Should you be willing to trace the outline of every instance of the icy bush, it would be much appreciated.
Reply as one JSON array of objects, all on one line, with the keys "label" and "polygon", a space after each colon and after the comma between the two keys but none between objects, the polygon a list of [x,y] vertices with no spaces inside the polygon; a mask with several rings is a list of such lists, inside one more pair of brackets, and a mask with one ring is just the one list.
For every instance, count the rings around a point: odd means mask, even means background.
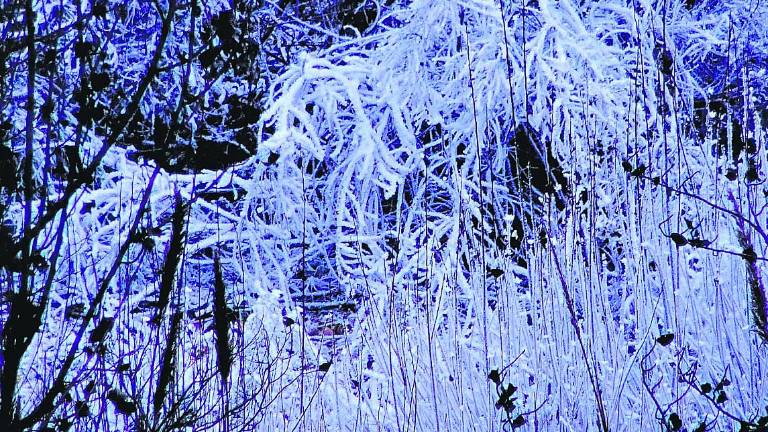
[{"label": "icy bush", "polygon": [[[40,264],[20,273],[4,260],[5,324],[27,304],[13,295],[23,291],[46,312],[22,361],[13,411],[24,421],[53,390],[57,406],[33,424],[71,424],[74,430],[134,428],[145,430],[425,430],[671,430],[759,426],[768,400],[764,366],[766,227],[765,77],[767,7],[758,2],[548,1],[519,2],[416,0],[407,2],[375,2],[376,20],[361,32],[324,30],[328,16],[313,21],[285,2],[248,2],[232,11],[226,1],[184,5],[173,2],[109,2],[109,15],[84,34],[65,32],[60,46],[98,39],[100,62],[77,60],[79,48],[63,48],[56,79],[39,71],[34,98],[40,110],[56,91],[68,92],[46,120],[26,117],[27,59],[23,48],[8,50],[13,71],[0,88],[3,115],[9,120],[8,148],[21,157],[31,150],[31,165],[19,157],[20,173],[30,165],[37,192],[29,195],[2,188],[4,230],[14,242],[39,223],[28,261]],[[55,13],[46,2],[33,3],[41,35],[70,23],[83,13],[72,4]],[[244,156],[211,170],[198,158],[201,146],[238,147]],[[119,86],[84,99],[75,89],[105,70]],[[183,251],[178,265],[169,262],[177,203],[183,203]],[[83,166],[77,168],[69,155],[67,173],[54,174],[58,152],[74,146]],[[136,110],[119,131],[98,112],[108,108],[118,114]],[[3,37],[25,44],[25,33],[7,26]],[[60,197],[68,197],[50,219],[43,219]],[[259,40],[274,21],[276,39]],[[178,5],[181,9],[164,21],[162,12]],[[91,179],[77,177],[95,161]]]}]

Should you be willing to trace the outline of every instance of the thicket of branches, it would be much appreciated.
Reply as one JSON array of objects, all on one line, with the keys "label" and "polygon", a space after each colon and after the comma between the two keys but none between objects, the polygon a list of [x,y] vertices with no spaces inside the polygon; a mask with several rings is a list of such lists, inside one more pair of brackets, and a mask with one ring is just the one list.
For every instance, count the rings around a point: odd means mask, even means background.
[{"label": "thicket of branches", "polygon": [[768,7],[757,1],[533,1],[443,0],[319,2],[314,8],[288,1],[55,1],[4,1],[0,20],[0,164],[2,373],[0,377],[0,430],[112,430],[552,430],[765,430],[768,419],[765,355],[768,327],[765,275],[768,243],[765,134]]}]

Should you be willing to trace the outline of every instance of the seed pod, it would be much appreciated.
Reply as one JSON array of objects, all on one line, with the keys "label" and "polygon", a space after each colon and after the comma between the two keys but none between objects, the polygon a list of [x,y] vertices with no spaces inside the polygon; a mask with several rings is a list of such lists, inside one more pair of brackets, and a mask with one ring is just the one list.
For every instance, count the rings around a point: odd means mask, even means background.
[{"label": "seed pod", "polygon": [[213,310],[214,320],[214,329],[216,341],[217,361],[223,385],[226,386],[231,366],[232,356],[232,352],[228,336],[229,324],[226,301],[226,288],[223,279],[219,257],[216,255],[214,259],[214,271],[215,275],[214,284],[214,306]]},{"label": "seed pod", "polygon": [[153,400],[153,407],[155,416],[157,417],[162,407],[167,394],[168,388],[175,370],[176,344],[183,314],[180,312],[175,312],[171,319],[171,325],[165,348],[163,352],[157,386]]},{"label": "seed pod", "polygon": [[180,259],[184,246],[184,239],[185,235],[184,230],[185,208],[181,199],[177,194],[176,198],[174,211],[172,217],[172,227],[171,238],[166,251],[160,284],[160,290],[158,302],[158,310],[153,322],[159,325],[169,301]]}]

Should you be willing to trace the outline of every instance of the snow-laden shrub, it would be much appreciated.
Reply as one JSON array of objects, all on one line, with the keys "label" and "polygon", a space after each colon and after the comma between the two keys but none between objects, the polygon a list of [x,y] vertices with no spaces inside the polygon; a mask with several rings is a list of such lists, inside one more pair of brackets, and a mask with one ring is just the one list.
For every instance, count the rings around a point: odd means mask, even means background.
[{"label": "snow-laden shrub", "polygon": [[[512,2],[419,0],[379,3],[376,24],[357,37],[340,37],[292,16],[286,4],[268,2],[251,21],[263,26],[280,16],[279,41],[329,39],[285,54],[290,64],[281,70],[275,51],[237,73],[214,73],[231,59],[226,45],[228,4],[207,3],[200,8],[210,38],[188,49],[192,8],[176,16],[162,57],[169,61],[136,103],[138,142],[121,141],[77,118],[84,103],[74,93],[51,114],[63,127],[42,126],[33,133],[34,181],[47,187],[29,203],[4,189],[2,218],[20,234],[26,209],[34,219],[46,213],[40,195],[54,201],[66,192],[67,179],[43,175],[51,170],[50,138],[63,148],[79,138],[82,161],[103,157],[94,175],[39,232],[37,249],[45,260],[59,254],[42,329],[23,358],[18,393],[22,417],[43,398],[79,334],[86,339],[103,323],[111,325],[110,337],[83,343],[66,378],[73,384],[50,420],[72,419],[75,429],[167,425],[170,418],[212,429],[395,430],[502,430],[512,428],[642,430],[674,425],[725,427],[735,418],[756,422],[766,401],[759,330],[758,273],[765,274],[765,152],[762,120],[766,5],[738,2],[574,1]],[[103,32],[103,63],[127,91],[139,87],[163,26],[151,4],[129,3],[114,27],[98,24],[89,36]],[[231,168],[191,171],[148,155],[144,140],[167,145],[169,125],[183,125],[174,145],[195,148],[199,141],[231,142],[256,153]],[[184,244],[165,318],[153,323],[163,285],[177,197],[185,203]],[[25,129],[24,71],[20,65],[0,90],[15,132]],[[131,104],[115,90],[97,95],[99,103],[120,112]],[[231,116],[241,130],[258,135],[249,149],[224,125]],[[220,259],[226,307],[216,301],[214,259]],[[82,71],[65,66],[60,88],[76,89]],[[241,124],[236,108],[263,107],[257,122]],[[55,81],[41,75],[37,90],[42,105]],[[104,296],[87,328],[79,320],[99,295]],[[25,152],[25,137],[20,132],[8,141],[16,154]],[[229,374],[221,372],[221,354],[231,349]],[[153,406],[159,388],[166,388],[169,402]],[[194,50],[201,59],[188,69],[183,59]],[[162,381],[169,359],[175,359],[172,378]],[[525,158],[541,161],[536,170],[520,165]],[[716,393],[704,392],[703,383],[723,384]],[[194,103],[182,103],[189,94],[200,94]],[[63,51],[76,66],[74,48]],[[72,7],[62,25],[78,16]],[[24,65],[23,49],[13,60]]]}]

